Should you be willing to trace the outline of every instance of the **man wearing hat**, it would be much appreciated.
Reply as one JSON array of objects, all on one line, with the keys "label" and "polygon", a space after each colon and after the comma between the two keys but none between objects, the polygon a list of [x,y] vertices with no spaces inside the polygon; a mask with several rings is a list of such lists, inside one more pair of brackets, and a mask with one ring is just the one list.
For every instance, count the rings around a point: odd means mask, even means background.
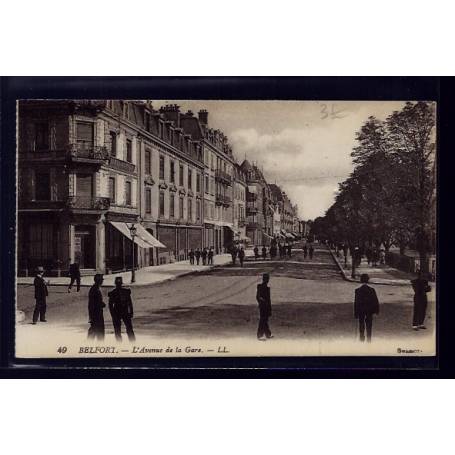
[{"label": "man wearing hat", "polygon": [[90,288],[88,296],[89,298],[88,305],[89,319],[90,327],[88,331],[88,338],[93,339],[104,340],[105,332],[103,309],[106,305],[103,301],[103,297],[100,288],[104,279],[102,274],[96,274],[94,277],[94,285]]},{"label": "man wearing hat", "polygon": [[121,321],[124,323],[129,340],[130,341],[135,342],[135,336],[132,325],[133,311],[133,306],[131,296],[131,290],[123,287],[123,281],[121,276],[115,278],[115,289],[108,293],[109,301],[109,308],[112,318],[116,340],[118,341],[122,341],[121,330]]},{"label": "man wearing hat", "polygon": [[373,314],[379,314],[379,303],[375,289],[369,286],[368,287],[369,278],[368,274],[361,274],[360,280],[362,284],[359,288],[355,289],[354,314],[354,317],[359,320],[360,341],[365,341],[365,328],[366,326],[367,338],[367,342],[371,342]]},{"label": "man wearing hat", "polygon": [[47,285],[43,277],[44,273],[44,269],[42,266],[38,266],[36,270],[36,275],[34,281],[34,294],[36,303],[35,308],[33,314],[32,324],[36,324],[39,316],[40,322],[47,322],[45,318],[46,308],[46,297],[48,296],[48,292]]},{"label": "man wearing hat", "polygon": [[260,315],[257,333],[258,340],[264,341],[264,336],[267,338],[273,338],[268,324],[268,320],[272,313],[271,309],[271,305],[270,288],[268,285],[270,277],[269,273],[263,273],[263,282],[257,285],[257,293],[256,297],[259,307],[259,313]]}]

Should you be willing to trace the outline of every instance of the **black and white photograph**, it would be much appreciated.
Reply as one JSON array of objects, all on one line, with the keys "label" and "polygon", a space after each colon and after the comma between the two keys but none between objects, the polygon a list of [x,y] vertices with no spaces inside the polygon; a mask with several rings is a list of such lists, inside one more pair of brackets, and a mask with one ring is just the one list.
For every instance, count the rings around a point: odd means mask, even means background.
[{"label": "black and white photograph", "polygon": [[159,357],[378,356],[434,356],[436,351],[436,161],[436,103],[432,101],[373,101],[140,99],[22,99],[17,101],[17,249],[16,356],[20,358]]}]

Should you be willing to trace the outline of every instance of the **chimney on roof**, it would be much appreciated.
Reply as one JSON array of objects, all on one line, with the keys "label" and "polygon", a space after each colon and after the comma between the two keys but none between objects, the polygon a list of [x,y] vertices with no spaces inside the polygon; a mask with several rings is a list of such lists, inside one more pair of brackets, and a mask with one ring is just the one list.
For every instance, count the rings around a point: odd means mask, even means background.
[{"label": "chimney on roof", "polygon": [[198,113],[198,117],[201,124],[208,125],[208,114],[207,110],[203,109],[201,109]]},{"label": "chimney on roof", "polygon": [[193,113],[191,110],[188,110],[186,113],[187,116],[192,117],[193,117],[194,114]]}]

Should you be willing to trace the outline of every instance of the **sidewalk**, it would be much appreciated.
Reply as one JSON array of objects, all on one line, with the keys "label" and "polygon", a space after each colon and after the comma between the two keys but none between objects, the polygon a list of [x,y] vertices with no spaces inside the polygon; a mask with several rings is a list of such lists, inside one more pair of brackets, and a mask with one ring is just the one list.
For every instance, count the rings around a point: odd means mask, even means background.
[{"label": "sidewalk", "polygon": [[[131,271],[104,275],[103,287],[113,287],[115,278],[121,276],[125,285],[129,286],[140,286],[157,284],[171,280],[174,280],[179,277],[195,273],[208,271],[217,266],[225,265],[231,262],[231,256],[227,253],[214,256],[214,264],[206,266],[200,265],[191,265],[188,260],[157,266],[152,266],[146,267],[136,270],[135,279],[135,283],[130,283],[131,279]],[[69,277],[45,277],[45,279],[50,281],[50,286],[68,286],[70,281]],[[34,277],[17,277],[17,285],[33,285]],[[81,276],[81,286],[93,286],[93,276]],[[75,291],[75,284],[72,289]]]},{"label": "sidewalk", "polygon": [[346,267],[344,263],[344,256],[340,251],[340,256],[338,259],[335,252],[330,249],[329,250],[341,273],[344,279],[351,282],[360,282],[360,274],[369,274],[371,284],[379,284],[409,286],[411,285],[410,280],[416,278],[411,274],[405,273],[387,265],[379,265],[376,267],[372,267],[368,265],[365,258],[363,258],[360,266],[356,268],[356,279],[351,278],[351,256],[348,255]]}]

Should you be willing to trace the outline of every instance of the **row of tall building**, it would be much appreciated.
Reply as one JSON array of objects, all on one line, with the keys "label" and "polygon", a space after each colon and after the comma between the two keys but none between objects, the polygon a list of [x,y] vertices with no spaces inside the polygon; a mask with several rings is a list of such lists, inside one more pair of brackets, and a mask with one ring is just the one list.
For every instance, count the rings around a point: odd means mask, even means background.
[{"label": "row of tall building", "polygon": [[275,238],[291,240],[302,234],[302,224],[297,217],[297,208],[277,184],[268,184],[260,168],[245,159],[242,163],[237,162],[227,138],[222,131],[209,127],[207,110],[200,110],[197,115],[190,111],[183,113],[177,105],[166,105],[157,110],[148,101],[94,100],[22,100],[18,104],[18,274],[30,274],[38,264],[44,266],[50,275],[67,271],[70,263],[76,262],[88,273],[108,273],[132,268],[133,247],[138,267],[162,264],[186,259],[190,249],[213,247],[216,253],[227,251],[235,243],[267,245]]}]

